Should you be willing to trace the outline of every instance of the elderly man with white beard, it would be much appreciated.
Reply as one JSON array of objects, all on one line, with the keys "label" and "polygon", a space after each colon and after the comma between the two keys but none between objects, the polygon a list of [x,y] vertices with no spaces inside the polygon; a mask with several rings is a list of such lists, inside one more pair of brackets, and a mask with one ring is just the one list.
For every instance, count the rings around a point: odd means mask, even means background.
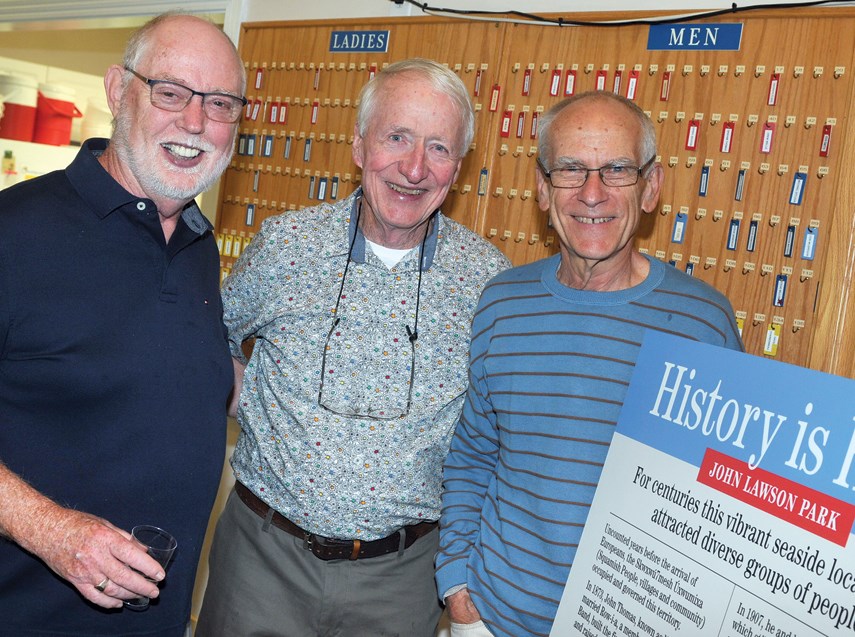
[{"label": "elderly man with white beard", "polygon": [[[219,260],[211,226],[192,199],[215,183],[230,159],[243,106],[244,69],[233,44],[217,26],[194,16],[167,13],[146,24],[130,39],[123,62],[108,69],[105,80],[108,103],[116,120],[113,139],[89,139],[69,167],[0,192],[0,233],[7,239],[0,247],[0,532],[8,541],[0,541],[0,611],[5,635],[124,635],[176,637],[186,632],[198,558],[225,455],[226,406],[233,379],[219,292]],[[166,572],[128,532],[140,523],[159,525],[177,538],[178,548],[159,596]],[[141,596],[153,598],[146,613],[122,608],[124,601]]]}]

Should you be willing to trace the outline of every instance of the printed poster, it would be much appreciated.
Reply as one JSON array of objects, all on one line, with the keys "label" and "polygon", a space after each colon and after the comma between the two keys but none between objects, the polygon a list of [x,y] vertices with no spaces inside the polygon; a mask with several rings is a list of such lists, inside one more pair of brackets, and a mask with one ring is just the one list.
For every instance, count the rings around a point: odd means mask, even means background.
[{"label": "printed poster", "polygon": [[855,381],[661,334],[646,336],[592,507],[551,634],[555,637],[634,636],[809,637],[855,635],[855,541],[852,534],[855,515]]}]

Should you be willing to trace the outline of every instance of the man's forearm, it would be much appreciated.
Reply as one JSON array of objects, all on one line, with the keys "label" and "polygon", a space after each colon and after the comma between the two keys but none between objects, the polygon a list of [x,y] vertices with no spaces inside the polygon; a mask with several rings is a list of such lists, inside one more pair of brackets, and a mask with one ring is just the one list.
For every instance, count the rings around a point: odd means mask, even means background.
[{"label": "man's forearm", "polygon": [[[72,584],[87,600],[106,608],[121,608],[122,600],[137,596],[157,597],[159,590],[154,582],[162,580],[165,575],[163,568],[147,554],[144,547],[130,540],[130,534],[115,527],[107,521],[82,511],[62,507],[38,491],[0,462],[0,534],[9,538],[25,550],[39,557],[55,573]],[[108,583],[105,589],[95,586],[102,582]]]},{"label": "man's forearm", "polygon": [[14,541],[28,551],[37,553],[39,531],[44,529],[45,521],[51,519],[51,512],[60,508],[57,504],[42,494],[0,462],[0,534]]}]

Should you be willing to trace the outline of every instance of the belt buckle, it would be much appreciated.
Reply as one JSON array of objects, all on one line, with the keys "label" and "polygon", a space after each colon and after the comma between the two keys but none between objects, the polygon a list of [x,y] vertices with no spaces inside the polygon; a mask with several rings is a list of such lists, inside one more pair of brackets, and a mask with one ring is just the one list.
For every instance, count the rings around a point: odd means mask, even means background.
[{"label": "belt buckle", "polygon": [[320,551],[325,545],[323,541],[325,538],[308,532],[304,532],[303,544],[303,548],[311,552],[316,556],[323,559]]},{"label": "belt buckle", "polygon": [[314,549],[313,548],[314,544],[313,540],[314,536],[307,532],[303,532],[303,548],[310,551],[314,553]]},{"label": "belt buckle", "polygon": [[338,540],[308,533],[306,533],[304,540],[304,547],[320,559],[328,561],[335,559],[345,559],[350,555],[353,542],[346,540]]}]

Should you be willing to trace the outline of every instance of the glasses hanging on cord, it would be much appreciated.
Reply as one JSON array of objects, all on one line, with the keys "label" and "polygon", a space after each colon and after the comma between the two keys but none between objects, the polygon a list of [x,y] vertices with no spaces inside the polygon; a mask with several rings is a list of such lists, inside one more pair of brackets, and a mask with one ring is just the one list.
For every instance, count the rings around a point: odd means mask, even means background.
[{"label": "glasses hanging on cord", "polygon": [[[420,246],[415,316],[412,328],[405,323],[404,334],[385,333],[379,341],[368,339],[365,331],[356,318],[349,319],[339,313],[357,233],[351,241],[333,314],[335,318],[324,342],[318,400],[318,405],[329,412],[348,417],[378,420],[394,420],[410,414],[415,370],[415,345],[418,338],[418,321],[424,250],[431,223],[430,219]],[[358,230],[362,204],[360,199],[355,223]]]}]

